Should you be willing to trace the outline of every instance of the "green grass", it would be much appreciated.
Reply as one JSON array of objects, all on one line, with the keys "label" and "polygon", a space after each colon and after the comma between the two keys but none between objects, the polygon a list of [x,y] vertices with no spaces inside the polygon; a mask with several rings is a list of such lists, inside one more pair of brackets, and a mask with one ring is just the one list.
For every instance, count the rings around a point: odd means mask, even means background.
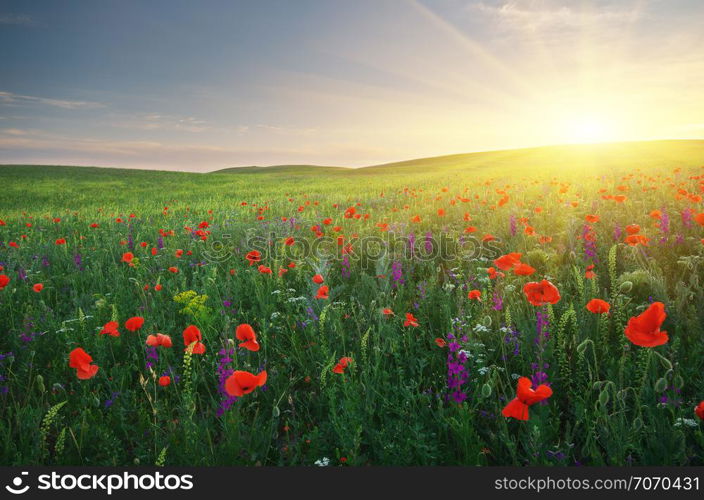
[{"label": "green grass", "polygon": [[[692,408],[702,400],[704,298],[702,265],[704,228],[691,218],[701,211],[704,140],[564,146],[437,157],[359,169],[301,166],[235,169],[205,174],[55,166],[0,166],[0,272],[12,280],[0,293],[0,354],[13,354],[0,360],[0,464],[27,464],[310,465],[326,456],[333,465],[430,464],[703,465],[704,434]],[[652,299],[666,304],[669,343],[653,348],[636,347],[622,333],[629,318],[640,313]],[[222,416],[217,413],[223,399],[218,376],[219,350],[234,347],[235,352],[224,368],[268,373],[267,385],[240,398]],[[544,371],[555,394],[545,403],[532,406],[526,423],[502,417],[501,410],[515,394],[517,376],[537,376]],[[438,347],[436,337],[451,343],[453,334],[467,354],[468,380],[459,388],[468,398],[460,405],[447,398],[448,347]],[[518,251],[536,274],[489,279],[486,272],[497,256]],[[521,290],[525,283],[547,278],[559,288],[562,299],[552,306],[532,307]],[[67,361],[75,347],[86,349],[100,369],[93,379],[79,381]],[[190,323],[200,327],[207,353],[186,358],[181,333]],[[254,353],[235,346],[234,330],[241,322],[253,325],[262,348]],[[158,347],[159,358],[147,369],[146,335],[158,332],[172,336],[173,348]],[[648,247],[625,245],[625,226],[636,223],[650,240]],[[261,262],[274,271],[263,275],[244,258],[255,246],[271,250]],[[609,301],[612,312],[599,318],[584,308],[592,297]],[[596,214],[594,257],[584,239],[586,214]],[[173,297],[191,290],[207,299],[187,309]],[[331,298],[316,299],[315,273],[323,274]],[[120,322],[120,338],[97,334],[111,319]],[[537,342],[537,312],[547,317],[549,336]],[[142,330],[129,332],[123,325],[132,315],[146,318]],[[342,235],[356,254],[344,261],[336,238]],[[426,238],[442,243],[442,254],[425,256]],[[344,374],[332,373],[333,366],[344,356],[354,359]],[[203,220],[209,223],[205,241],[192,233]],[[406,312],[414,313],[420,327],[403,326]],[[133,244],[134,267],[120,261]],[[169,372],[174,382],[160,388],[158,376]],[[482,302],[467,299],[470,288],[482,291]],[[414,255],[405,253],[410,233],[416,241]],[[596,279],[584,278],[589,263],[595,263]],[[282,242],[291,235],[300,243],[289,248]],[[603,196],[626,194],[623,204]],[[652,210],[662,210],[666,219],[651,218]],[[325,243],[312,253],[303,244]],[[343,216],[353,206],[361,218]],[[45,284],[40,294],[31,290],[35,283]],[[490,232],[495,242],[479,241]],[[321,239],[311,228],[320,225]]]}]

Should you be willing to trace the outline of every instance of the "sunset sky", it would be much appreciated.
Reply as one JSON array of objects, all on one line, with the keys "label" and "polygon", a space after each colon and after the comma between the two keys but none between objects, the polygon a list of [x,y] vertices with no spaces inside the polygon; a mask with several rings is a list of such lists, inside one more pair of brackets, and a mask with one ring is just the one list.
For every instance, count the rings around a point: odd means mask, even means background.
[{"label": "sunset sky", "polygon": [[704,137],[704,2],[700,0],[546,1],[395,0],[131,1],[0,1],[0,163],[67,164],[202,171],[241,165],[300,164],[359,166],[435,155],[562,143]]}]

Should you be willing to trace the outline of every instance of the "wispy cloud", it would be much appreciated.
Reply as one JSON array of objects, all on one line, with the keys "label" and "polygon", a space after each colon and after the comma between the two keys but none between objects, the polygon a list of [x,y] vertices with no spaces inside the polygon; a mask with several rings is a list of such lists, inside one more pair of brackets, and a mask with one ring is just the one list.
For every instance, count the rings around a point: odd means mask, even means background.
[{"label": "wispy cloud", "polygon": [[631,7],[621,5],[617,6],[606,6],[591,9],[581,8],[580,3],[576,2],[567,5],[548,0],[513,0],[493,4],[485,2],[471,4],[470,8],[475,9],[484,14],[490,16],[500,23],[501,27],[508,29],[534,32],[549,30],[562,30],[579,28],[609,23],[634,22],[641,14],[641,10],[636,3]]},{"label": "wispy cloud", "polygon": [[111,120],[110,125],[114,127],[137,130],[150,131],[160,130],[171,131],[180,131],[198,133],[210,130],[211,126],[204,120],[191,116],[180,116],[168,114],[152,112],[150,113],[140,113],[128,115],[109,115]]},{"label": "wispy cloud", "polygon": [[0,14],[0,25],[6,25],[29,26],[36,26],[37,22],[27,15],[19,14]]},{"label": "wispy cloud", "polygon": [[68,110],[83,109],[91,109],[104,107],[104,104],[96,102],[59,99],[24,95],[5,91],[0,91],[0,102],[9,105],[27,105],[36,104],[50,106]]}]

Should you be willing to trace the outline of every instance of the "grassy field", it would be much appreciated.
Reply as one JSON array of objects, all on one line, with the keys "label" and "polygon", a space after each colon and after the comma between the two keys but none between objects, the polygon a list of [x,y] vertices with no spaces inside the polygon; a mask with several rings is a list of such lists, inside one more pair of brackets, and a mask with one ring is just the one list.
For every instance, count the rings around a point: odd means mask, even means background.
[{"label": "grassy field", "polygon": [[[359,169],[302,166],[232,169],[206,174],[53,166],[0,165],[0,464],[160,465],[508,465],[704,465],[704,432],[695,408],[704,397],[704,265],[704,140],[563,146],[437,157]],[[248,340],[243,323],[251,325],[257,341]],[[79,359],[79,347],[93,359]]]}]

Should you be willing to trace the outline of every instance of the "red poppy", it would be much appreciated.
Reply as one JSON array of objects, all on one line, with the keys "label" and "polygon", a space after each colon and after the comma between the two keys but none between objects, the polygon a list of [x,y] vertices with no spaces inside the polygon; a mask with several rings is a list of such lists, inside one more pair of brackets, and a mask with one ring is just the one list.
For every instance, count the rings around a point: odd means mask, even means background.
[{"label": "red poppy", "polygon": [[252,251],[251,251],[246,254],[246,258],[249,262],[251,266],[261,261],[261,253],[258,251],[254,250]]},{"label": "red poppy", "polygon": [[630,318],[624,332],[627,338],[634,344],[643,347],[653,347],[662,345],[668,342],[669,338],[666,331],[661,331],[660,328],[667,316],[664,309],[664,304],[660,302],[654,302],[642,313],[638,316]]},{"label": "red poppy", "polygon": [[184,345],[186,346],[184,350],[187,350],[189,346],[195,342],[192,353],[195,354],[204,354],[206,349],[205,350],[205,345],[201,342],[202,338],[202,335],[199,329],[194,325],[190,325],[183,331]]},{"label": "red poppy", "polygon": [[39,283],[34,285],[33,286],[33,291],[37,293],[41,292],[43,290],[44,286],[43,284]]},{"label": "red poppy", "polygon": [[99,366],[91,364],[93,360],[91,356],[86,353],[82,348],[76,348],[69,354],[69,367],[76,369],[77,373],[77,377],[81,380],[86,380],[94,377],[99,369]]},{"label": "red poppy", "polygon": [[533,274],[536,270],[531,266],[527,264],[519,262],[514,266],[513,271],[514,275],[525,276],[529,276]]},{"label": "red poppy", "polygon": [[247,324],[240,324],[236,329],[236,338],[243,342],[239,344],[239,346],[255,352],[259,350],[260,346],[257,340],[255,332],[251,325]]},{"label": "red poppy", "polygon": [[133,317],[128,319],[125,323],[125,328],[126,328],[131,331],[134,332],[138,330],[143,326],[144,322],[144,318],[140,317]]},{"label": "red poppy", "polygon": [[590,223],[590,224],[599,222],[600,218],[600,216],[598,215],[586,215],[585,218],[586,222]]},{"label": "red poppy", "polygon": [[258,266],[258,271],[262,274],[272,274],[272,272],[271,268],[268,267],[263,265],[259,265],[261,266]]},{"label": "red poppy", "polygon": [[468,292],[468,299],[481,301],[481,291],[475,289]]},{"label": "red poppy", "polygon": [[695,414],[701,419],[704,420],[704,401],[701,401],[694,409]]},{"label": "red poppy", "polygon": [[169,386],[171,382],[171,378],[168,376],[161,376],[158,381],[159,385],[163,387]]},{"label": "red poppy", "polygon": [[392,309],[390,308],[385,308],[382,310],[382,314],[386,316],[390,316],[395,314],[394,313]]},{"label": "red poppy", "polygon": [[592,264],[588,266],[587,267],[585,271],[585,278],[589,279],[593,279],[596,277],[596,273],[593,270],[595,266],[596,265]]},{"label": "red poppy", "polygon": [[435,343],[438,347],[442,348],[446,347],[447,344],[445,340],[441,338],[435,338]]},{"label": "red poppy", "polygon": [[130,252],[124,252],[120,261],[126,263],[131,264],[134,258],[134,254]]},{"label": "red poppy", "polygon": [[231,376],[226,379],[225,384],[225,390],[230,396],[239,397],[253,392],[256,387],[263,386],[267,380],[267,372],[263,371],[256,375],[246,371],[235,371]]},{"label": "red poppy", "polygon": [[315,283],[320,285],[321,284],[324,282],[324,279],[322,275],[318,274],[317,274],[313,276],[312,281]]},{"label": "red poppy", "polygon": [[146,340],[146,344],[152,347],[156,347],[160,346],[168,348],[172,347],[172,340],[170,336],[159,333],[155,335],[148,335]]},{"label": "red poppy", "polygon": [[525,285],[523,289],[527,299],[533,306],[541,306],[548,303],[555,304],[560,300],[560,294],[558,289],[549,281],[544,279],[540,282],[530,282]]},{"label": "red poppy", "polygon": [[104,336],[105,334],[116,337],[120,336],[118,329],[119,323],[114,321],[112,321],[105,324],[99,333]]},{"label": "red poppy", "polygon": [[604,300],[595,298],[589,301],[586,306],[587,310],[595,314],[601,314],[608,313],[610,309],[610,304]]},{"label": "red poppy", "polygon": [[295,243],[295,239],[293,237],[289,237],[284,240],[284,244],[287,246],[291,246]]},{"label": "red poppy", "polygon": [[495,279],[498,277],[502,277],[502,279],[505,275],[501,272],[497,272],[495,268],[490,266],[487,270],[488,275],[489,279]]},{"label": "red poppy", "polygon": [[172,266],[167,269],[172,273],[176,274],[179,271],[177,267]]},{"label": "red poppy", "polygon": [[405,316],[404,326],[406,327],[410,326],[417,327],[419,326],[418,320],[414,316],[412,313],[406,313]]},{"label": "red poppy", "polygon": [[532,383],[530,379],[526,377],[522,377],[518,380],[516,397],[502,409],[502,415],[508,418],[510,417],[525,421],[529,419],[529,407],[550,397],[554,391],[548,386],[543,384],[538,386],[534,391],[532,388]]},{"label": "red poppy", "polygon": [[639,233],[641,229],[639,225],[635,224],[630,224],[632,225],[627,225],[625,228],[626,232],[630,235],[634,235]]},{"label": "red poppy", "polygon": [[503,255],[498,258],[494,260],[494,264],[500,269],[505,271],[509,270],[517,264],[520,263],[521,253],[508,253],[510,254]]},{"label": "red poppy", "polygon": [[343,374],[345,370],[348,366],[354,360],[350,357],[342,357],[335,366],[332,370],[335,373],[339,374]]},{"label": "red poppy", "polygon": [[649,239],[645,235],[637,234],[631,234],[625,238],[624,242],[631,246],[635,246],[639,245],[647,246]]},{"label": "red poppy", "polygon": [[329,298],[328,293],[329,295],[329,287],[325,285],[322,285],[318,290],[315,298],[318,299],[327,299]]},{"label": "red poppy", "polygon": [[66,244],[66,240],[64,238],[60,238],[55,241],[56,246],[57,245],[64,245]]}]

